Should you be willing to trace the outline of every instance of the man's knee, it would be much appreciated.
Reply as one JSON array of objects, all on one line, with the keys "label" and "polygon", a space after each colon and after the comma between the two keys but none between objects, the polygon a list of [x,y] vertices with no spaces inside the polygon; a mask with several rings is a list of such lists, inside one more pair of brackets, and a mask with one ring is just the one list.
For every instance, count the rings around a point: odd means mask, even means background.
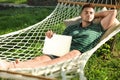
[{"label": "man's knee", "polygon": [[78,50],[72,50],[71,52],[80,54],[80,51]]},{"label": "man's knee", "polygon": [[73,50],[69,53],[71,53],[75,55],[80,55],[82,53],[78,50]]}]

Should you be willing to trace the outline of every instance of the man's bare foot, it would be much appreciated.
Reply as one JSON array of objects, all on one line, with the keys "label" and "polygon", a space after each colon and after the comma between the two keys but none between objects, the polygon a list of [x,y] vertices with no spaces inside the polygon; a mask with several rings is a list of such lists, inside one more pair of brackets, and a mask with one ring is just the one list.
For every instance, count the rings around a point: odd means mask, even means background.
[{"label": "man's bare foot", "polygon": [[0,70],[8,70],[10,63],[6,61],[2,60],[0,60]]},{"label": "man's bare foot", "polygon": [[15,62],[17,64],[21,61],[18,59],[16,59]]}]

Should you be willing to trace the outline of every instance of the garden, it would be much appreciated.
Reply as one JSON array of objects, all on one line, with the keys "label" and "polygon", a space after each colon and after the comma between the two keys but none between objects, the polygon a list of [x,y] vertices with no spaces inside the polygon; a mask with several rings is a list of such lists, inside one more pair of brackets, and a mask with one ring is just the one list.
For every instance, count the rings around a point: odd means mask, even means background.
[{"label": "garden", "polygon": [[[105,44],[96,51],[89,60],[85,68],[85,74],[88,79],[89,80],[120,80],[120,45],[120,33],[119,33],[114,37],[112,38]],[[38,22],[42,21],[44,19],[49,15],[50,15],[55,8],[56,7],[27,7],[15,8],[11,7],[13,8],[5,8],[0,10],[0,35],[6,34],[12,32],[26,28],[29,26],[33,25]],[[17,4],[26,3],[28,2],[25,0],[0,0],[0,3],[13,3]],[[78,78],[74,78],[71,80],[78,80]]]}]

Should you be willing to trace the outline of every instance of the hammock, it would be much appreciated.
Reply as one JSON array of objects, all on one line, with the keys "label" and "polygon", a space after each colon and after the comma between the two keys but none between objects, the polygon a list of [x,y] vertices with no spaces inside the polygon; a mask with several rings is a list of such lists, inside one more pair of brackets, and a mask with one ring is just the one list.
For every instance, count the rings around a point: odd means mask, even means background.
[{"label": "hammock", "polygon": [[[119,12],[120,5],[120,1],[118,0],[113,1],[113,0],[73,0],[58,0],[58,3],[54,11],[47,17],[42,21],[36,24],[22,30],[3,35],[0,36],[0,59],[3,60],[10,61],[14,61],[15,59],[19,59],[22,61],[29,60],[27,59],[32,59],[37,56],[40,56],[42,52],[42,48],[44,43],[45,35],[44,35],[46,31],[50,29],[59,34],[61,34],[65,27],[64,22],[64,20],[72,18],[78,16],[81,10],[82,5],[86,3],[92,3],[96,6],[95,10],[98,11],[100,11],[103,7],[112,8],[113,8],[115,5],[118,10],[118,14],[117,19],[120,19],[120,10]],[[79,74],[81,80],[85,80],[86,78],[84,75],[84,68],[87,62],[93,53],[102,45],[112,37],[120,31],[120,25],[117,26],[113,29],[109,30],[110,34],[109,35],[105,35],[99,43],[92,49],[84,53],[80,56],[77,56],[72,59],[66,60],[68,61],[58,63],[54,65],[50,65],[45,67],[35,68],[19,68],[9,70],[11,71],[28,74],[39,76],[40,75],[48,77],[55,77],[62,76],[62,79],[65,80],[68,78],[71,78],[67,75],[70,75],[71,72],[75,72]],[[2,77],[1,70],[0,72],[0,77]],[[16,76],[14,73],[13,78]],[[7,71],[6,72],[8,75]]]}]

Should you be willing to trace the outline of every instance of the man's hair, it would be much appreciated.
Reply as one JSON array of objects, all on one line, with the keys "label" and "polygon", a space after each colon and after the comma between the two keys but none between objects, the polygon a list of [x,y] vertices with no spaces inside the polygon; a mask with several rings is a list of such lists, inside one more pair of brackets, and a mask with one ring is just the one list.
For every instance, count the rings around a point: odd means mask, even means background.
[{"label": "man's hair", "polygon": [[82,7],[82,11],[84,8],[93,8],[94,10],[94,6],[93,5],[89,3],[90,4],[86,4]]}]

